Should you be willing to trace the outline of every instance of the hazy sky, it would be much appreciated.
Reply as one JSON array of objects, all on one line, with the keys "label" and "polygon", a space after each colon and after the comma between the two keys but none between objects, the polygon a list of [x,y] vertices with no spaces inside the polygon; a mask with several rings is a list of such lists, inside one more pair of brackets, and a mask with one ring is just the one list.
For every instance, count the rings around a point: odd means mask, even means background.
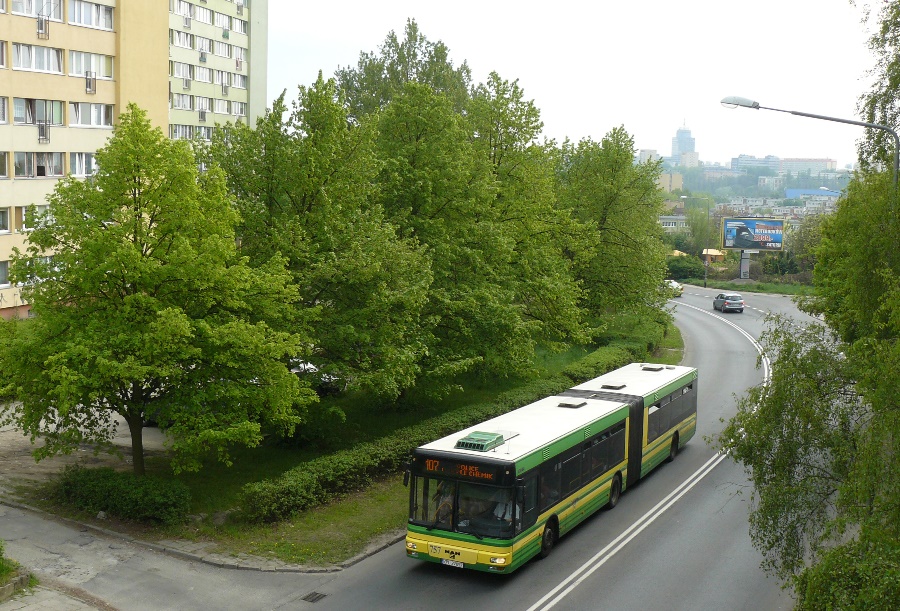
[{"label": "hazy sky", "polygon": [[483,82],[492,70],[506,80],[516,80],[541,111],[547,138],[598,139],[620,124],[634,137],[636,147],[669,155],[674,134],[681,125],[691,129],[701,161],[728,164],[736,155],[831,158],[841,167],[855,161],[855,143],[865,128],[760,110],[722,108],[719,101],[730,94],[755,99],[765,106],[856,120],[857,98],[867,89],[867,73],[873,63],[860,10],[845,0],[756,0],[749,2],[651,0],[529,3],[493,0],[438,2],[400,0],[312,2],[269,0],[269,101],[287,88],[289,100],[295,97],[297,84],[311,85],[320,70],[329,78],[339,67],[356,66],[361,51],[376,51],[392,29],[401,37],[407,18],[414,18],[429,41],[444,41],[455,66],[467,61],[475,82]]}]

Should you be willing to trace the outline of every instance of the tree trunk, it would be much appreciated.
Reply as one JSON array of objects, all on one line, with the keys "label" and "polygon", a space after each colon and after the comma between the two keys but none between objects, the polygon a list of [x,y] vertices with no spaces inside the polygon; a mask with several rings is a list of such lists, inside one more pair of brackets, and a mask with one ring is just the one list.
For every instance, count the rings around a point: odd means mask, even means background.
[{"label": "tree trunk", "polygon": [[138,417],[130,417],[126,418],[130,431],[132,446],[132,451],[133,471],[135,475],[141,476],[145,475],[145,468],[142,433],[143,429],[143,420],[139,412]]}]

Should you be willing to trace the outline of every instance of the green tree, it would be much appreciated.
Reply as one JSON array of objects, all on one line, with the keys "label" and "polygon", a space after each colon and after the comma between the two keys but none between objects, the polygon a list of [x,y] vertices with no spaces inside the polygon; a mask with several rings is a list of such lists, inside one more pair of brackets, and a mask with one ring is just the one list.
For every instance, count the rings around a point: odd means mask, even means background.
[{"label": "green tree", "polygon": [[660,161],[634,164],[635,151],[632,137],[620,126],[610,131],[599,143],[586,138],[576,145],[567,142],[563,144],[559,169],[559,202],[580,225],[579,234],[570,249],[578,279],[587,293],[586,305],[593,314],[599,315],[631,308],[641,308],[645,302],[644,296],[655,293],[665,273],[667,249],[661,238],[662,230],[657,219],[662,212],[663,197],[656,184],[659,173]]},{"label": "green tree", "polygon": [[49,198],[51,212],[28,222],[37,226],[28,236],[27,251],[13,256],[11,280],[20,284],[35,317],[2,323],[4,389],[20,401],[5,406],[3,422],[12,422],[45,444],[34,451],[37,459],[73,449],[85,441],[110,449],[118,413],[130,428],[134,472],[144,474],[142,425],[152,415],[169,430],[176,470],[197,470],[209,454],[227,462],[232,444],[255,445],[262,439],[263,426],[289,431],[300,422],[305,409],[316,397],[285,368],[284,361],[305,341],[302,336],[274,330],[267,321],[278,323],[294,293],[282,260],[276,257],[252,270],[236,252],[234,227],[239,219],[227,194],[222,171],[214,166],[201,175],[188,143],[168,140],[159,129],[152,129],[144,111],[129,104],[107,145],[96,154],[100,170],[91,180],[64,179]]},{"label": "green tree", "polygon": [[539,143],[542,127],[539,110],[531,100],[526,100],[518,81],[503,80],[497,73],[491,73],[487,81],[474,89],[466,117],[472,131],[475,150],[489,159],[497,187],[495,201],[498,225],[513,243],[514,252],[498,280],[513,288],[516,301],[522,304],[524,317],[539,322],[541,326],[538,337],[545,343],[588,340],[583,322],[584,314],[579,305],[583,292],[574,277],[570,261],[565,255],[565,246],[574,223],[569,215],[555,206],[555,153],[552,143]]},{"label": "green tree", "polygon": [[301,87],[289,116],[282,95],[254,129],[240,125],[229,127],[214,138],[212,157],[228,171],[228,184],[244,217],[241,246],[256,266],[278,252],[286,258],[298,291],[290,328],[301,330],[310,338],[301,356],[319,368],[319,373],[338,377],[350,386],[392,398],[414,383],[425,346],[421,317],[431,279],[429,260],[413,238],[398,238],[395,226],[388,222],[378,204],[377,174],[380,167],[373,150],[373,125],[351,122],[333,80],[324,81],[321,76],[312,87]]},{"label": "green tree", "polygon": [[459,373],[476,370],[485,375],[504,375],[529,369],[540,324],[523,316],[516,285],[509,274],[515,254],[516,237],[509,229],[513,224],[503,221],[496,203],[498,186],[488,157],[478,152],[471,141],[469,130],[462,116],[453,111],[451,101],[428,86],[410,82],[381,115],[379,123],[379,156],[384,164],[380,178],[382,201],[388,218],[399,227],[402,237],[416,240],[427,248],[434,276],[422,320],[428,320],[430,337],[423,371],[439,390]]},{"label": "green tree", "polygon": [[401,41],[394,31],[390,31],[378,53],[361,53],[356,68],[347,67],[339,69],[336,74],[337,81],[346,96],[351,116],[359,119],[387,106],[395,96],[401,93],[407,83],[418,83],[427,85],[448,98],[456,111],[462,111],[467,105],[472,72],[464,61],[457,69],[449,58],[449,50],[443,42],[431,42],[421,33],[415,20],[408,19],[404,31],[404,37]]}]

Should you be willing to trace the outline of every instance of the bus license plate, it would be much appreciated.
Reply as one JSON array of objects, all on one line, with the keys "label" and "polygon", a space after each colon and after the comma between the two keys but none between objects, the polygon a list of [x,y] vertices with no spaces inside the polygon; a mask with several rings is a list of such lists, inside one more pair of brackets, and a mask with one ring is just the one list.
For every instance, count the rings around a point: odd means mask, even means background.
[{"label": "bus license plate", "polygon": [[442,564],[451,566],[459,568],[464,568],[464,564],[462,562],[446,559],[442,559],[441,562]]}]

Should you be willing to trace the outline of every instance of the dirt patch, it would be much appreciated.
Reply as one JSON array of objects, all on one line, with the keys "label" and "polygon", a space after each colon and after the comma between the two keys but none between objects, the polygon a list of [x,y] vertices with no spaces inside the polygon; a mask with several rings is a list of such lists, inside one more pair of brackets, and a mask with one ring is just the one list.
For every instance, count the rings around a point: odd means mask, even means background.
[{"label": "dirt patch", "polygon": [[[95,454],[92,446],[84,445],[67,455],[59,455],[36,462],[33,452],[43,444],[39,439],[33,444],[28,436],[11,426],[0,427],[0,496],[12,496],[15,487],[23,484],[38,483],[46,481],[62,471],[65,466],[79,464],[89,467],[109,466],[118,469],[129,469],[131,464],[131,447],[127,427],[123,422],[117,428],[118,434],[113,442],[122,452],[122,457],[105,453]],[[164,436],[158,429],[144,428],[145,456],[165,455]]]}]

